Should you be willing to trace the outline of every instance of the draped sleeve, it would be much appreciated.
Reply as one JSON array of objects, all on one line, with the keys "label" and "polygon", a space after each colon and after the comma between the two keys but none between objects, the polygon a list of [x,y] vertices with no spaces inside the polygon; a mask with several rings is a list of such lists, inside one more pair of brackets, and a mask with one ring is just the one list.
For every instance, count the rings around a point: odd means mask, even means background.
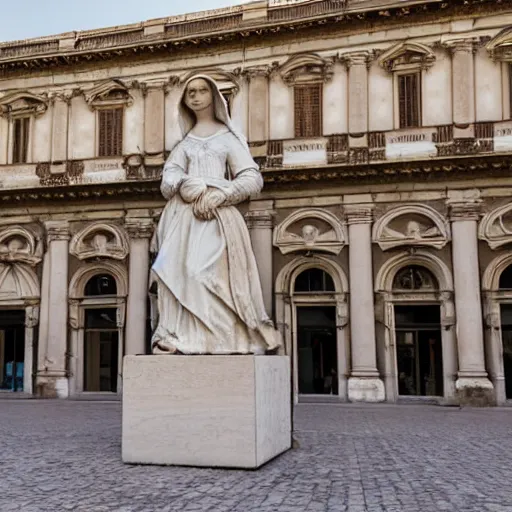
[{"label": "draped sleeve", "polygon": [[247,146],[243,144],[235,135],[231,134],[230,142],[227,157],[227,161],[232,179],[227,192],[227,198],[224,204],[229,205],[237,204],[249,198],[251,195],[259,193],[263,187],[263,179],[257,163],[253,159]]},{"label": "draped sleeve", "polygon": [[161,193],[167,200],[171,199],[178,191],[187,173],[188,163],[187,156],[185,152],[183,143],[179,143],[172,151],[164,166],[161,185]]}]

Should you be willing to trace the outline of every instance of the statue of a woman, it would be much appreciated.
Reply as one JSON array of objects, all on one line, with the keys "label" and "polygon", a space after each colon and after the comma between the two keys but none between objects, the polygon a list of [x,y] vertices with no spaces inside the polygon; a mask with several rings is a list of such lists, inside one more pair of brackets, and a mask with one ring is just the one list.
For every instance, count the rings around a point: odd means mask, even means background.
[{"label": "statue of a woman", "polygon": [[157,232],[157,257],[152,269],[152,275],[157,283],[159,322],[152,339],[153,353],[212,354],[260,354],[277,349],[281,344],[280,336],[265,312],[259,276],[247,228],[242,216],[235,206],[261,190],[263,181],[257,165],[252,158],[245,138],[232,126],[226,103],[215,82],[209,76],[197,75],[187,81],[179,106],[180,127],[184,137],[173,149],[164,167],[161,188],[162,193],[168,201],[160,220]]}]

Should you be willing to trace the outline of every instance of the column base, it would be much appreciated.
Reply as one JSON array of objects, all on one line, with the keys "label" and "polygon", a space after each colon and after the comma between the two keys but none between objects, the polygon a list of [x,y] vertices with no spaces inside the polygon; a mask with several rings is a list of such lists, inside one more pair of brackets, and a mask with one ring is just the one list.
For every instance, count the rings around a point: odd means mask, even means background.
[{"label": "column base", "polygon": [[465,406],[484,407],[496,405],[496,399],[493,385],[487,377],[459,377],[456,382],[456,396],[460,405]]},{"label": "column base", "polygon": [[69,382],[67,377],[44,374],[38,374],[36,380],[36,395],[42,398],[68,398],[69,394]]},{"label": "column base", "polygon": [[385,390],[383,381],[377,377],[350,377],[348,380],[348,400],[351,402],[368,402],[373,403],[385,401]]}]

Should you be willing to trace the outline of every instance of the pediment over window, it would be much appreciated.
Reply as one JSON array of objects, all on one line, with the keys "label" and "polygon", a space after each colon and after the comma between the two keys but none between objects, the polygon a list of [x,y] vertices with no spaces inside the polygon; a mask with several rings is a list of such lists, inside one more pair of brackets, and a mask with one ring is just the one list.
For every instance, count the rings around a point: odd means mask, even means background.
[{"label": "pediment over window", "polygon": [[93,258],[107,258],[119,260],[125,259],[129,251],[128,239],[124,231],[117,226],[104,223],[95,223],[85,228],[78,233],[74,235],[70,243],[70,254],[81,260],[85,260]]},{"label": "pediment over window", "polygon": [[346,243],[347,238],[342,224],[338,218],[330,212],[325,210],[314,208],[307,208],[295,212],[289,216],[280,224],[274,229],[274,246],[278,247],[282,254],[286,254],[294,252],[322,252],[334,254],[339,254],[341,250]]},{"label": "pediment over window", "polygon": [[436,59],[434,52],[428,46],[418,43],[408,42],[404,42],[393,47],[381,54],[378,59],[379,64],[385,69],[390,72],[413,69],[426,69],[432,66]]},{"label": "pediment over window", "polygon": [[325,82],[332,78],[333,72],[333,59],[325,59],[312,53],[302,54],[293,56],[282,65],[278,69],[283,81],[289,85],[294,85],[302,83],[310,83],[316,81]]},{"label": "pediment over window", "polygon": [[133,99],[129,92],[127,87],[119,80],[108,80],[97,85],[89,89],[83,91],[84,93],[85,99],[91,108],[110,107],[121,105],[129,106],[133,103]]},{"label": "pediment over window", "polygon": [[373,242],[378,244],[383,251],[402,246],[425,246],[440,249],[446,245],[450,238],[449,226],[447,221],[439,212],[428,206],[412,204],[395,208],[384,214],[375,224],[373,230]]},{"label": "pediment over window", "polygon": [[486,214],[480,222],[479,231],[479,238],[486,241],[491,249],[495,249],[502,246],[512,243],[512,204],[507,204],[496,209]]},{"label": "pediment over window", "polygon": [[18,226],[12,226],[5,229],[0,232],[0,262],[11,263],[23,263],[34,266],[42,260],[43,253],[42,240],[38,238],[30,231],[25,228]]},{"label": "pediment over window", "polygon": [[41,115],[48,109],[48,99],[46,95],[36,95],[26,91],[17,92],[8,94],[0,98],[0,108],[3,116]]},{"label": "pediment over window", "polygon": [[500,32],[493,38],[487,43],[486,48],[490,56],[493,60],[512,61],[512,27],[508,27]]},{"label": "pediment over window", "polygon": [[218,68],[202,69],[200,73],[196,71],[188,73],[182,77],[181,84],[183,84],[194,76],[199,74],[209,76],[215,81],[222,92],[229,91],[235,94],[239,91],[239,85],[237,72],[231,72]]}]

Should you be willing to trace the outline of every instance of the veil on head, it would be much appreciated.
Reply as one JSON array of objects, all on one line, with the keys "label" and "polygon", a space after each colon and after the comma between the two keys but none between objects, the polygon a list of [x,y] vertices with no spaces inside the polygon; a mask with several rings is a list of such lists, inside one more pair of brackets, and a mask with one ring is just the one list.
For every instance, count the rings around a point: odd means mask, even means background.
[{"label": "veil on head", "polygon": [[225,125],[240,141],[248,150],[247,142],[243,134],[238,131],[233,124],[228,112],[228,106],[215,80],[207,75],[201,74],[196,74],[189,78],[184,84],[178,107],[179,111],[178,115],[179,125],[181,130],[182,140],[192,129],[196,122],[195,116],[185,104],[184,99],[187,87],[192,80],[199,79],[205,80],[210,86],[212,93],[214,108],[214,115],[217,120]]}]

